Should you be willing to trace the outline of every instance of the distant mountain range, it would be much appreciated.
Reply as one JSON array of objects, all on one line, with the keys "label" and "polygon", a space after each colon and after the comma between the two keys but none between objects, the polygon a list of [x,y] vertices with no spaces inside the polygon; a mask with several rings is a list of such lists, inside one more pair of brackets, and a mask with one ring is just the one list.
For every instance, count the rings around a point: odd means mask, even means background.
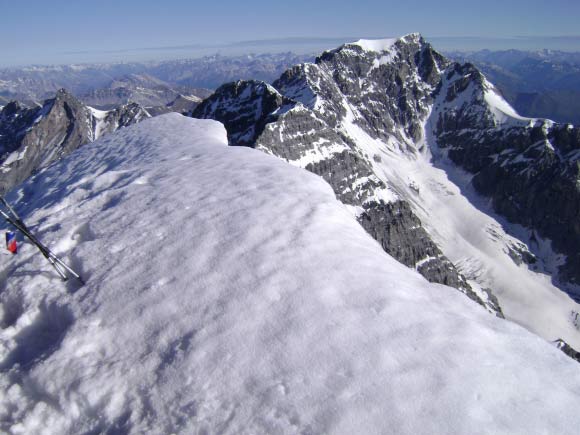
[{"label": "distant mountain range", "polygon": [[0,70],[0,105],[5,104],[12,100],[17,100],[21,103],[33,104],[52,97],[60,88],[65,88],[86,104],[105,109],[121,104],[135,102],[145,106],[155,106],[169,103],[175,99],[177,95],[193,95],[203,98],[210,94],[210,90],[228,81],[253,78],[271,82],[291,65],[313,60],[312,55],[298,55],[291,53],[251,55],[227,57],[217,55],[198,59],[152,62],[70,65],[62,66],[37,66]]},{"label": "distant mountain range", "polygon": [[105,110],[109,110],[124,104],[135,103],[147,108],[166,105],[174,101],[178,96],[183,95],[196,97],[198,101],[210,95],[212,91],[204,88],[196,88],[187,86],[171,85],[147,74],[129,74],[115,79],[106,87],[92,90],[78,96],[82,102],[93,107]]},{"label": "distant mountain range", "polygon": [[[0,70],[0,107],[12,100],[31,105],[52,97],[58,89],[65,88],[87,105],[104,110],[133,102],[148,108],[165,106],[173,101],[180,95],[204,98],[223,83],[244,79],[253,79],[272,83],[290,66],[314,60],[314,55],[300,55],[287,53],[234,56],[208,56],[197,59],[151,62],[142,62],[53,66],[36,66],[24,68]],[[551,50],[532,51],[512,50],[496,51],[483,50],[471,52],[450,52],[445,54],[451,59],[475,64],[498,88],[509,103],[523,116],[548,118],[558,122],[580,124],[580,54]],[[159,109],[151,109],[157,114]]]}]

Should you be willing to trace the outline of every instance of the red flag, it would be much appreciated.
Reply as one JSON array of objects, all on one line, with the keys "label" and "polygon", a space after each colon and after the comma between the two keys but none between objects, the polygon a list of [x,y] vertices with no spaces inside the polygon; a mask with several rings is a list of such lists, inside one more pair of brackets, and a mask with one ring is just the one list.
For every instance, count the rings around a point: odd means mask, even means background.
[{"label": "red flag", "polygon": [[17,254],[17,245],[16,234],[12,232],[6,232],[6,246],[9,251],[13,254]]}]

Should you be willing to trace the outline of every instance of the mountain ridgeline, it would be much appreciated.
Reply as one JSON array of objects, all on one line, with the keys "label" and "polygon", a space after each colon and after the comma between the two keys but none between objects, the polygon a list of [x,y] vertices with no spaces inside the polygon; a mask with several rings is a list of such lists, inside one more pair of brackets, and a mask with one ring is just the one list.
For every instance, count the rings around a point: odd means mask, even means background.
[{"label": "mountain ridgeline", "polygon": [[40,106],[30,108],[21,106],[16,102],[11,102],[0,111],[0,195],[26,179],[37,170],[66,155],[83,145],[122,127],[136,123],[150,116],[141,106],[131,103],[109,111],[98,111],[87,106],[63,89],[57,92],[55,98],[47,100]]},{"label": "mountain ridgeline", "polygon": [[[41,104],[28,106],[16,101],[8,102],[0,111],[0,195],[8,191],[37,171],[81,146],[119,129],[139,122],[150,117],[171,112],[190,114],[201,99],[193,95],[169,94],[173,99],[169,103],[151,107],[145,107],[129,98],[124,104],[114,105],[107,110],[99,110],[87,105],[84,101],[76,97],[64,89],[57,92],[55,97],[46,100]],[[158,102],[154,95],[148,102]]]},{"label": "mountain ridgeline", "polygon": [[126,103],[129,99],[146,107],[165,104],[176,98],[177,94],[206,97],[208,89],[214,89],[226,82],[244,78],[260,79],[269,82],[275,79],[290,66],[313,59],[313,55],[299,55],[287,52],[238,56],[226,56],[216,55],[199,58],[150,62],[122,62],[118,63],[61,65],[0,69],[0,105],[16,100],[29,104],[52,97],[59,89],[64,88],[88,105],[104,109],[108,106]]},{"label": "mountain ridgeline", "polygon": [[[217,119],[226,125],[230,144],[254,147],[322,176],[333,188],[338,199],[351,208],[364,228],[382,245],[383,249],[408,266],[415,268],[429,280],[453,286],[501,316],[501,310],[490,288],[475,289],[439,247],[437,229],[428,231],[424,226],[427,214],[420,199],[425,187],[404,179],[395,166],[426,156],[434,161],[449,160],[468,173],[477,192],[489,198],[496,212],[528,228],[534,239],[549,238],[555,250],[568,256],[554,273],[554,282],[568,282],[571,295],[580,300],[574,290],[580,282],[580,163],[580,129],[543,120],[522,118],[513,111],[497,91],[473,65],[452,62],[437,52],[417,33],[396,40],[360,41],[324,53],[312,63],[301,64],[287,70],[272,86],[260,81],[241,81],[225,84],[194,110],[193,117]],[[528,245],[514,241],[505,248],[514,262],[533,264],[537,259]]]},{"label": "mountain ridgeline", "polygon": [[469,62],[475,64],[480,71],[501,90],[502,94],[506,99],[519,113],[534,117],[548,118],[559,122],[580,125],[580,53],[550,50],[528,51],[510,49],[499,51],[484,50],[473,52],[452,52],[446,53],[449,57],[462,63]]},{"label": "mountain ridgeline", "polygon": [[[496,211],[511,220],[531,229],[533,241],[536,233],[551,240],[555,249],[568,257],[560,269],[560,279],[580,285],[580,158],[580,128],[567,124],[558,124],[548,120],[507,117],[493,106],[493,87],[473,65],[455,65],[443,76],[444,87],[438,100],[441,110],[434,122],[438,146],[448,151],[448,155],[451,160],[474,175],[472,183],[478,192],[490,198]],[[456,110],[457,102],[466,95],[471,96],[470,103]]]}]

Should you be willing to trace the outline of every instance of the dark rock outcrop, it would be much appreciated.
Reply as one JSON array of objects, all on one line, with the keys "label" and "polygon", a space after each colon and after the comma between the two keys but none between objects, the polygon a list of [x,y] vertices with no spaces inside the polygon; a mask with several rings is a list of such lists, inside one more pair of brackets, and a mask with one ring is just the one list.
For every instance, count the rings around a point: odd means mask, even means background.
[{"label": "dark rock outcrop", "polygon": [[573,359],[579,362],[580,362],[580,352],[577,351],[567,344],[564,340],[560,339],[559,339],[554,342],[558,348],[564,352],[567,355]]},{"label": "dark rock outcrop", "polygon": [[37,170],[70,153],[80,146],[116,129],[138,122],[149,115],[138,105],[130,104],[108,112],[97,112],[90,109],[62,88],[57,93],[55,98],[45,101],[42,106],[31,108],[22,107],[16,102],[9,103],[0,113],[0,195],[23,181]]},{"label": "dark rock outcrop", "polygon": [[212,118],[217,119],[224,124],[228,133],[228,139],[231,145],[248,146],[253,146],[257,138],[263,131],[266,124],[276,120],[276,112],[284,105],[292,105],[291,101],[284,97],[269,85],[264,82],[254,81],[238,81],[223,85],[213,94],[196,107],[191,116],[197,118]]}]

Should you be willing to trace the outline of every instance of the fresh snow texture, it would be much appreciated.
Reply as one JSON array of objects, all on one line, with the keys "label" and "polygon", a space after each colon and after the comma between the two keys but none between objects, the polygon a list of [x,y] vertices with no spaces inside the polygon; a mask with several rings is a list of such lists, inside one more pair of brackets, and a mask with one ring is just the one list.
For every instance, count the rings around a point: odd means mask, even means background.
[{"label": "fresh snow texture", "polygon": [[426,282],[421,276],[392,259],[360,227],[322,179],[253,149],[227,147],[226,131],[219,123],[168,114],[131,126],[84,147],[35,176],[8,196],[37,235],[82,273],[88,284],[62,283],[35,248],[25,243],[19,255],[0,257],[0,432],[17,434],[140,433],[165,434],[414,434],[543,433],[576,434],[580,423],[580,366],[557,348],[515,324],[495,318],[454,289]]},{"label": "fresh snow texture", "polygon": [[351,44],[353,45],[357,45],[364,49],[364,50],[369,51],[379,52],[389,51],[398,40],[398,38],[392,38],[388,39],[379,39],[375,40],[361,39]]},{"label": "fresh snow texture", "polygon": [[534,122],[535,119],[520,116],[501,95],[499,91],[489,81],[485,80],[484,85],[484,98],[496,121],[500,124],[505,124],[511,122],[523,121],[527,123]]}]

